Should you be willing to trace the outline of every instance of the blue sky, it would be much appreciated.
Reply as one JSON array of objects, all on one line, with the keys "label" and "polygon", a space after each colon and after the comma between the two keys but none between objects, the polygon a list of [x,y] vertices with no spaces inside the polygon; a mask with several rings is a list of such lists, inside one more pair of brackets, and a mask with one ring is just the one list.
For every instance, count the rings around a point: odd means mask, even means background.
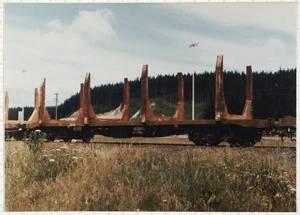
[{"label": "blue sky", "polygon": [[[230,70],[245,71],[246,65],[252,65],[253,71],[275,71],[281,68],[294,68],[296,64],[296,26],[297,8],[296,3],[211,3],[199,4],[183,4],[5,4],[4,11],[4,90],[10,94],[10,107],[21,105],[32,106],[34,97],[34,88],[40,86],[43,78],[47,78],[46,93],[46,106],[54,105],[54,93],[59,93],[59,101],[61,102],[78,92],[87,72],[91,72],[92,78],[91,83],[92,87],[104,84],[122,82],[126,76],[130,81],[140,77],[143,64],[149,64],[149,75],[185,73],[214,71],[216,58],[220,54],[224,54],[224,70]],[[200,43],[197,48],[189,48],[190,43]]]}]

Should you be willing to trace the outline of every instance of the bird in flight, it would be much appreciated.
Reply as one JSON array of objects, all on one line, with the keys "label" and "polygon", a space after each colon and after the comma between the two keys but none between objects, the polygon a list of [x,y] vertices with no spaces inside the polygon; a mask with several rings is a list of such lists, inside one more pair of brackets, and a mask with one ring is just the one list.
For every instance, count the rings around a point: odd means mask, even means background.
[{"label": "bird in flight", "polygon": [[189,48],[198,46],[199,43],[192,43],[194,44],[190,44],[189,47]]}]

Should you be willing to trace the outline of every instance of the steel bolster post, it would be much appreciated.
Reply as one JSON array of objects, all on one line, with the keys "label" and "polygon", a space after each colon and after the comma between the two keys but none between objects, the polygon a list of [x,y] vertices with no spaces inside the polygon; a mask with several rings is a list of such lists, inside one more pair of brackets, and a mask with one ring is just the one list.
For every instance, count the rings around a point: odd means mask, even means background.
[{"label": "steel bolster post", "polygon": [[40,93],[41,93],[40,97],[40,101],[39,114],[40,120],[39,118],[40,123],[46,122],[51,120],[50,116],[45,106],[45,99],[46,83],[46,79],[44,78],[40,88]]},{"label": "steel bolster post", "polygon": [[129,121],[130,115],[130,92],[128,80],[126,77],[124,80],[124,96],[123,100],[124,98],[123,104],[124,102],[123,107],[120,121]]},{"label": "steel bolster post", "polygon": [[97,117],[91,104],[91,97],[90,80],[90,73],[87,73],[86,76],[84,84],[84,110],[85,108],[84,117],[84,124],[88,124],[89,122],[93,122],[97,121]]},{"label": "steel bolster post", "polygon": [[39,105],[38,107],[39,99],[39,95],[38,90],[39,89],[35,88],[35,93],[34,104],[34,108],[33,112],[30,117],[28,121],[30,122],[28,123],[32,123],[40,121],[39,120]]},{"label": "steel bolster post", "polygon": [[218,54],[216,63],[215,80],[215,120],[218,121],[223,119],[228,118],[228,113],[225,99],[224,94],[223,75],[223,55],[219,55]]},{"label": "steel bolster post", "polygon": [[182,72],[178,73],[177,77],[178,93],[178,97],[177,108],[173,118],[179,120],[184,120],[184,82]]},{"label": "steel bolster post", "polygon": [[148,89],[148,65],[144,65],[142,70],[141,83],[141,101],[142,105],[141,110],[141,121],[144,122],[148,121],[153,119],[153,114],[149,100]]},{"label": "steel bolster post", "polygon": [[246,69],[246,99],[243,111],[243,115],[245,118],[246,119],[253,119],[253,91],[252,72],[252,68],[251,66],[247,66]]}]

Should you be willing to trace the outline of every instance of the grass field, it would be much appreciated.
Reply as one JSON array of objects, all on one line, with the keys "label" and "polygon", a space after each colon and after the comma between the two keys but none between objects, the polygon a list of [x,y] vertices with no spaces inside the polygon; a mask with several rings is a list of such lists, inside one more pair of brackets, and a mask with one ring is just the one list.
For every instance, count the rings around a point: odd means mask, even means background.
[{"label": "grass field", "polygon": [[[289,148],[241,148],[219,147],[167,146],[117,144],[45,143],[41,150],[35,153],[29,150],[25,142],[7,141],[5,145],[5,211],[239,211],[258,211],[263,212],[276,211],[285,212],[296,211],[296,151]],[[277,140],[263,140],[260,145],[269,144],[276,146],[283,143]],[[158,140],[156,142],[167,141],[172,142],[172,139]]]}]

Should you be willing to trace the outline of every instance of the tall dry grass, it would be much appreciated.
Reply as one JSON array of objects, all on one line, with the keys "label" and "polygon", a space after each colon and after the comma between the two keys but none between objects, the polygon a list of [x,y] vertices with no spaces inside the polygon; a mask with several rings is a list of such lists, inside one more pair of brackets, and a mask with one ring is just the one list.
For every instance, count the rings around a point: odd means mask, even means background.
[{"label": "tall dry grass", "polygon": [[146,211],[290,211],[296,211],[296,196],[295,192],[296,180],[296,162],[295,153],[289,149],[222,148],[165,146],[142,146],[120,145],[107,146],[103,144],[70,144],[66,145],[50,143],[44,145],[41,153],[35,154],[31,153],[23,142],[5,142],[5,206],[8,211]]}]

